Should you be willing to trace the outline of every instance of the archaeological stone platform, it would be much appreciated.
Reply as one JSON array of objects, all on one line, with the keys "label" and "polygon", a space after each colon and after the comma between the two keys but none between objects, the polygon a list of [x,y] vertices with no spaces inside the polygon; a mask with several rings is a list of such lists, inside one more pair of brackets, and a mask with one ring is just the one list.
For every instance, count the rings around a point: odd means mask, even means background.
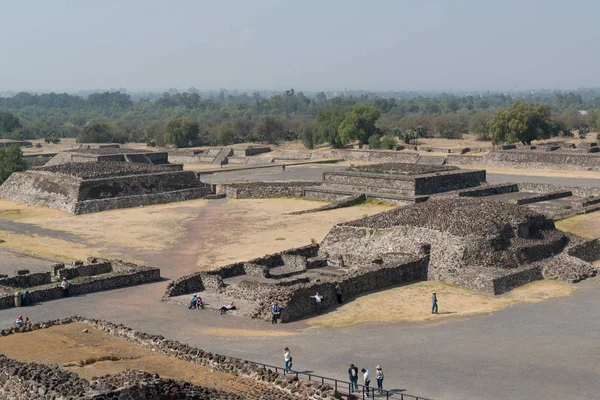
[{"label": "archaeological stone platform", "polygon": [[0,197],[7,200],[53,208],[77,214],[96,212],[113,209],[165,203],[199,198],[213,193],[211,186],[201,183],[196,175],[190,171],[183,171],[182,165],[158,165],[109,161],[89,163],[67,163],[14,173],[0,186]]}]

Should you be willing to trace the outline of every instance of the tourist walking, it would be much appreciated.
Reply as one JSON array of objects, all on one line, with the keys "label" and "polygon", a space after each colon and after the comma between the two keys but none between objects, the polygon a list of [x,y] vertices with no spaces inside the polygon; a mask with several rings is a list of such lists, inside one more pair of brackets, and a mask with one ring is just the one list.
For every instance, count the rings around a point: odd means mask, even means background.
[{"label": "tourist walking", "polygon": [[358,390],[358,383],[357,385],[358,379],[358,368],[353,364],[351,364],[348,370],[349,378],[351,385],[350,384],[350,389],[351,393],[353,392],[357,392]]},{"label": "tourist walking", "polygon": [[286,169],[286,165],[284,163],[282,166],[282,172],[285,172]]},{"label": "tourist walking", "polygon": [[321,304],[323,300],[323,296],[318,293],[320,292],[315,292],[317,293],[313,296],[310,296],[310,297],[315,299],[315,302],[317,314],[320,314],[321,308]]},{"label": "tourist walking", "polygon": [[377,365],[376,370],[376,377],[377,385],[379,392],[379,393],[383,393],[383,382],[384,376],[383,371],[380,365]]},{"label": "tourist walking", "polygon": [[188,309],[193,309],[197,307],[197,296],[198,295],[194,294],[191,299],[188,306]]},{"label": "tourist walking", "polygon": [[343,300],[343,292],[340,283],[337,283],[335,287],[335,291],[338,304],[342,304]]},{"label": "tourist walking", "polygon": [[62,282],[61,280],[60,287],[62,288],[64,297],[68,297],[69,295],[69,288],[70,284],[67,280],[66,277],[63,277]]},{"label": "tourist walking", "polygon": [[276,324],[278,319],[280,318],[281,309],[280,308],[277,304],[278,303],[274,303],[271,308],[271,312],[272,318],[271,320],[272,324]]},{"label": "tourist walking", "polygon": [[364,389],[367,396],[367,398],[369,394],[370,376],[370,371],[364,368],[360,371],[363,373],[363,377],[365,389]]},{"label": "tourist walking", "polygon": [[432,297],[432,314],[436,314],[438,313],[438,309],[437,298],[436,292],[433,292]]},{"label": "tourist walking", "polygon": [[286,347],[284,350],[284,374],[288,372],[291,372],[292,362],[292,357],[289,348]]}]

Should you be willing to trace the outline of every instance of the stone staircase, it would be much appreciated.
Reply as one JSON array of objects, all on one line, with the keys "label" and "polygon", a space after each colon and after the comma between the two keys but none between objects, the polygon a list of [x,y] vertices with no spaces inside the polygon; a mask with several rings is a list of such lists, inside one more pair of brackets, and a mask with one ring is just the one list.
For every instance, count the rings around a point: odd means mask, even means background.
[{"label": "stone staircase", "polygon": [[211,163],[212,164],[220,165],[225,164],[227,164],[227,158],[232,155],[233,155],[233,149],[229,147],[223,147],[216,156]]},{"label": "stone staircase", "polygon": [[446,157],[442,156],[436,156],[420,155],[416,162],[416,164],[437,165],[444,165],[446,162]]}]

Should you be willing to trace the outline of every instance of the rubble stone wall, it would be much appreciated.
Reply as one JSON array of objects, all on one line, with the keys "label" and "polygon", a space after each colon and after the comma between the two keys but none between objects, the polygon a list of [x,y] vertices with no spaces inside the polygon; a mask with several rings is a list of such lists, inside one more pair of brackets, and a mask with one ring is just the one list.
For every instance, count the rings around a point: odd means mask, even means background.
[{"label": "rubble stone wall", "polygon": [[51,283],[51,272],[44,272],[42,273],[36,273],[24,275],[19,275],[11,277],[0,279],[0,286],[4,286],[16,288],[26,288],[43,285]]},{"label": "rubble stone wall", "polygon": [[449,165],[472,165],[485,166],[504,167],[522,169],[582,170],[587,170],[600,171],[600,155],[594,154],[572,153],[563,151],[545,152],[514,150],[505,151],[497,150],[489,153],[482,157],[450,155],[446,158]]},{"label": "rubble stone wall", "polygon": [[60,279],[65,278],[68,280],[81,276],[92,276],[96,275],[105,274],[112,272],[112,267],[111,263],[107,261],[108,262],[93,263],[79,266],[63,268],[58,270],[58,276]]},{"label": "rubble stone wall", "polygon": [[331,150],[331,156],[335,158],[341,158],[345,160],[352,161],[390,162],[411,163],[416,163],[419,158],[418,153],[413,153],[392,151],[370,150],[339,149],[338,149]]},{"label": "rubble stone wall", "polygon": [[228,199],[229,198],[233,198],[237,199],[246,198],[254,198],[285,197],[304,197],[304,188],[312,186],[317,186],[321,184],[321,182],[308,181],[300,181],[298,182],[254,182],[234,184],[224,184]]},{"label": "rubble stone wall", "polygon": [[600,260],[600,239],[594,239],[590,240],[583,240],[578,243],[568,247],[566,252],[571,256],[576,257],[583,260],[588,262],[592,262]]},{"label": "rubble stone wall", "polygon": [[476,171],[456,171],[442,172],[431,175],[420,177],[415,177],[415,195],[426,195],[453,190],[461,189],[480,185],[486,181],[486,170],[478,170]]},{"label": "rubble stone wall", "polygon": [[524,192],[545,193],[565,191],[570,191],[574,196],[583,197],[593,197],[600,196],[600,187],[589,187],[571,186],[550,184],[540,183],[533,183],[525,182],[523,183],[519,183],[517,184],[519,191]]}]

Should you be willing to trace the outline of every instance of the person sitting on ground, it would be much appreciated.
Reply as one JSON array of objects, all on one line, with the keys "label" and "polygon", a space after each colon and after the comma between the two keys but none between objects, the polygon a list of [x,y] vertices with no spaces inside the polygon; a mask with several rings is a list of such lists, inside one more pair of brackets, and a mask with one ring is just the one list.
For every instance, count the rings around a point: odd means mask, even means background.
[{"label": "person sitting on ground", "polygon": [[227,305],[228,306],[223,306],[220,308],[220,312],[221,314],[225,314],[226,312],[230,310],[234,310],[235,308],[233,302],[232,302]]},{"label": "person sitting on ground", "polygon": [[281,310],[277,303],[274,303],[271,308],[272,320],[271,319],[272,324],[276,324],[278,319],[280,318]]},{"label": "person sitting on ground", "polygon": [[21,315],[23,314],[19,315],[15,322],[15,327],[23,327],[24,325],[23,316]]},{"label": "person sitting on ground", "polygon": [[188,306],[188,309],[193,309],[197,307],[197,296],[198,295],[194,294],[191,299]]},{"label": "person sitting on ground", "polygon": [[205,307],[202,298],[199,296],[197,296],[196,303],[196,308],[199,309],[205,309]]},{"label": "person sitting on ground", "polygon": [[27,317],[26,316],[25,322],[25,326],[26,328],[30,328],[31,326],[31,322],[29,318]]}]

